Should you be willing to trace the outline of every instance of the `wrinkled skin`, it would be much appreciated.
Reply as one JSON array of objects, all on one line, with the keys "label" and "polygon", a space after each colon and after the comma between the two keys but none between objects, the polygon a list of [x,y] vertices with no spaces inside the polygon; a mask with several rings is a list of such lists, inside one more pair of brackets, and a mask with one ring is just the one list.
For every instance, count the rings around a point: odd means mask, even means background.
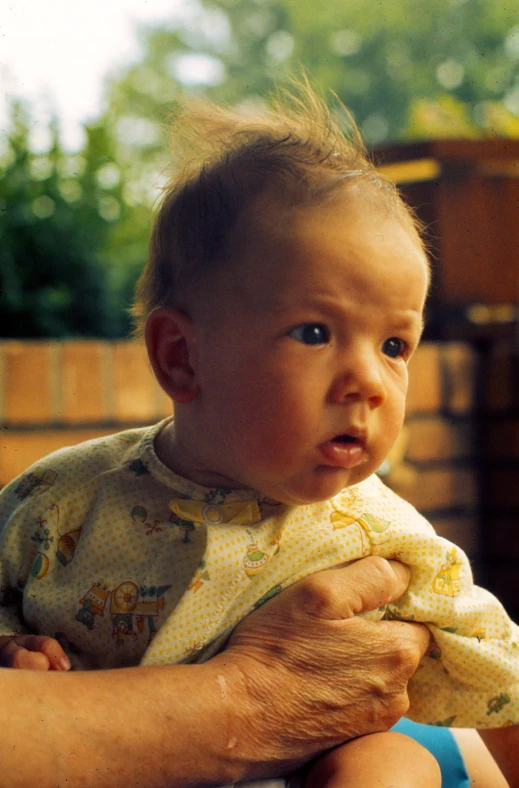
[{"label": "wrinkled skin", "polygon": [[397,622],[369,622],[351,615],[396,600],[407,587],[408,573],[404,567],[372,556],[345,568],[321,572],[292,586],[249,616],[235,631],[226,650],[204,664],[78,672],[60,671],[0,670],[0,728],[0,762],[9,766],[2,771],[2,788],[54,788],[59,783],[72,788],[117,788],[124,785],[144,785],[148,788],[184,788],[224,784],[255,777],[279,775],[309,760],[315,754],[361,733],[387,729],[408,707],[406,685],[430,639],[425,626]]},{"label": "wrinkled skin", "polygon": [[[429,643],[429,634],[424,626],[399,622],[370,622],[354,615],[359,612],[371,609],[398,597],[407,583],[407,571],[402,565],[371,557],[348,567],[319,573],[296,584],[263,606],[237,628],[221,658],[239,668],[249,702],[230,725],[230,742],[253,763],[261,752],[264,766],[258,765],[258,774],[272,773],[270,759],[285,771],[308,759],[309,749],[318,752],[365,733],[386,730],[408,710],[407,685]],[[251,728],[254,707],[262,711]]]}]

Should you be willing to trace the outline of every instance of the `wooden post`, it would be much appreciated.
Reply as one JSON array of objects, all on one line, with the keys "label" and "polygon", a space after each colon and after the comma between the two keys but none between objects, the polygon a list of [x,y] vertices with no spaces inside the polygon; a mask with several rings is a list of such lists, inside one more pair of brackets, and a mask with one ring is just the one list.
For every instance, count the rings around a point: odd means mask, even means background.
[{"label": "wooden post", "polygon": [[375,157],[381,171],[397,183],[404,197],[428,226],[431,239],[433,275],[432,303],[454,306],[474,304],[517,304],[519,300],[519,140],[494,139],[482,140],[458,140],[452,139],[387,147],[377,151]]}]

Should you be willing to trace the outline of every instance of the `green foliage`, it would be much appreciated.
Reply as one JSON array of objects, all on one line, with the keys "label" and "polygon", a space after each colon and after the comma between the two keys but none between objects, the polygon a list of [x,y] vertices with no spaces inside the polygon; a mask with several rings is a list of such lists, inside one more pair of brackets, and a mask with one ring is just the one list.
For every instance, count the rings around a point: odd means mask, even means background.
[{"label": "green foliage", "polygon": [[278,81],[304,68],[313,84],[322,91],[333,90],[352,112],[369,144],[430,137],[499,135],[519,137],[519,0],[497,3],[493,0],[401,0],[394,2],[379,0],[319,0],[205,0],[190,4],[188,16],[174,18],[170,26],[141,29],[142,56],[109,82],[103,116],[87,129],[87,143],[76,157],[63,152],[56,127],[53,131],[53,146],[45,156],[28,150],[28,118],[20,106],[13,108],[13,123],[4,155],[0,154],[0,291],[4,336],[125,336],[130,329],[126,311],[137,275],[144,264],[152,212],[169,159],[166,123],[180,92],[203,93],[219,101],[242,105],[262,103]]},{"label": "green foliage", "polygon": [[80,155],[69,156],[62,150],[56,125],[52,129],[52,146],[46,154],[32,153],[29,146],[29,115],[19,103],[12,108],[12,128],[1,160],[0,197],[0,291],[2,319],[2,335],[11,337],[122,336],[127,330],[128,321],[117,291],[128,290],[128,273],[117,282],[103,261],[110,248],[111,222],[119,216],[122,204],[116,174],[118,169],[110,156],[110,143],[103,128],[94,126],[88,129],[87,142]]},{"label": "green foliage", "polygon": [[[262,100],[278,81],[304,67],[312,82],[322,90],[332,89],[350,109],[370,143],[431,136],[426,114],[414,111],[416,105],[438,106],[444,123],[433,125],[437,135],[463,133],[468,125],[478,134],[519,134],[519,128],[512,122],[519,113],[519,87],[516,76],[519,59],[519,0],[501,4],[488,0],[435,0],[434,4],[416,0],[399,0],[398,4],[373,0],[349,0],[345,3],[323,0],[317,5],[309,0],[213,0],[204,4],[204,13],[166,28],[143,30],[143,58],[112,86],[109,113],[123,111],[134,117],[145,118],[156,126],[156,135],[181,82],[189,92],[202,92],[231,104]],[[202,55],[211,76],[196,78]],[[460,107],[466,111],[466,118],[460,121]],[[150,153],[152,144],[143,146]]]}]

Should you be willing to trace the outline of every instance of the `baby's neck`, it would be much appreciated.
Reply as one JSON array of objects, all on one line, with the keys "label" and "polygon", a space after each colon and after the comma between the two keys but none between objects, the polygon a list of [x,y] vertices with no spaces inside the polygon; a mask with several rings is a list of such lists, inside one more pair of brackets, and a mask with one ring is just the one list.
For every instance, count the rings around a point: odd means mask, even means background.
[{"label": "baby's neck", "polygon": [[179,434],[174,421],[170,421],[157,435],[154,442],[155,453],[160,461],[168,468],[179,476],[201,486],[209,488],[243,489],[243,485],[201,465],[193,455],[190,449],[190,445],[183,441]]}]

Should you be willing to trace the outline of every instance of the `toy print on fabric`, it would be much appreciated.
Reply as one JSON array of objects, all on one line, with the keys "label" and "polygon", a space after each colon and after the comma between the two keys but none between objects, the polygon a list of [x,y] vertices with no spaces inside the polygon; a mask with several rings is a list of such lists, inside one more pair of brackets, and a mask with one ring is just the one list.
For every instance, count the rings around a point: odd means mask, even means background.
[{"label": "toy print on fabric", "polygon": [[210,580],[210,576],[208,570],[207,572],[206,563],[204,559],[202,559],[197,570],[193,579],[188,585],[187,589],[196,593],[204,584],[206,582]]},{"label": "toy print on fabric", "polygon": [[441,567],[440,572],[436,575],[433,585],[433,589],[435,593],[453,597],[459,595],[461,588],[461,579],[460,575],[463,570],[463,564],[457,558],[457,553],[454,546],[448,553],[446,561]]},{"label": "toy print on fabric", "polygon": [[39,518],[36,523],[37,527],[31,538],[40,548],[37,553],[31,571],[31,576],[39,580],[47,574],[49,566],[49,560],[47,556],[47,552],[54,541],[54,536],[51,535],[51,531],[47,526],[47,519]]},{"label": "toy print on fabric", "polygon": [[407,592],[397,601],[365,615],[373,619],[387,618],[426,622],[432,634],[431,646],[409,684],[410,716],[417,721],[444,726],[497,727],[519,722],[519,631],[493,596],[473,584],[470,566],[463,552],[438,536],[424,518],[374,476],[320,503],[290,507],[250,490],[208,489],[178,476],[161,464],[154,451],[154,438],[166,422],[134,432],[131,440],[116,435],[59,451],[4,491],[1,580],[0,634],[21,631],[59,632],[75,669],[204,661],[219,650],[239,621],[288,586],[311,573],[371,555],[398,559],[411,568],[411,580]]},{"label": "toy print on fabric", "polygon": [[151,522],[148,519],[148,514],[144,506],[136,505],[131,509],[131,517],[135,524],[142,525],[145,529],[146,536],[149,536],[155,533],[159,533],[163,530],[158,519]]},{"label": "toy print on fabric", "polygon": [[268,553],[263,551],[254,540],[255,536],[251,530],[247,529],[247,533],[250,537],[251,541],[247,546],[247,552],[243,560],[243,564],[246,575],[251,578],[260,573],[273,556],[278,554],[280,549],[279,544],[279,540],[272,540],[269,547],[274,548]]},{"label": "toy print on fabric", "polygon": [[36,557],[31,570],[31,575],[37,579],[41,579],[46,575],[49,568],[49,552],[54,542],[56,546],[56,557],[64,567],[72,561],[81,533],[81,529],[76,529],[63,533],[60,529],[60,510],[56,504],[52,504],[37,521],[37,529],[31,537],[32,541],[39,543],[41,548]]},{"label": "toy print on fabric", "polygon": [[55,482],[57,475],[54,471],[36,466],[33,471],[25,475],[21,478],[14,491],[17,498],[21,501],[33,494],[40,494],[48,490]]},{"label": "toy print on fabric", "polygon": [[345,528],[355,528],[362,542],[362,556],[370,555],[372,544],[383,544],[391,539],[390,521],[366,512],[352,513],[358,511],[358,496],[356,488],[350,488],[341,494],[341,503],[344,502],[343,507],[334,509],[330,517],[330,521],[334,530]]},{"label": "toy print on fabric", "polygon": [[90,630],[94,628],[96,621],[96,617],[103,618],[106,610],[110,617],[112,625],[112,634],[118,646],[123,645],[125,637],[137,638],[134,625],[139,633],[143,633],[147,626],[149,643],[158,628],[155,622],[164,608],[163,594],[172,586],[168,585],[156,587],[139,586],[132,581],[127,580],[117,586],[114,590],[110,590],[108,586],[101,582],[95,582],[79,601],[81,607],[76,615],[76,620],[82,623]]}]

